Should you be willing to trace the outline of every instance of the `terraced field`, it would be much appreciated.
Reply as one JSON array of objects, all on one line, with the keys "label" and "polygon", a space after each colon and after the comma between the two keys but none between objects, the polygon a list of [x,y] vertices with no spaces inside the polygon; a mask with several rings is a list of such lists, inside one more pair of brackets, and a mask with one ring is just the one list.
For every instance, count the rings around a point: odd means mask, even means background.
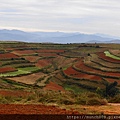
[{"label": "terraced field", "polygon": [[[41,44],[35,43],[15,43],[10,43],[12,44],[4,43],[0,44],[0,49],[1,47],[0,54],[0,103],[23,103],[31,104],[26,106],[18,105],[19,106],[13,105],[3,105],[4,108],[9,110],[5,112],[5,110],[1,108],[0,114],[4,113],[8,114],[10,109],[14,110],[10,113],[17,113],[22,112],[21,113],[26,111],[26,114],[32,113],[39,114],[52,114],[54,110],[56,114],[73,114],[73,113],[77,114],[78,112],[64,110],[53,107],[38,105],[39,106],[31,105],[34,103],[43,104],[58,104],[56,105],[65,104],[69,105],[78,104],[90,104],[89,102],[95,103],[97,101],[99,105],[106,104],[106,99],[100,98],[103,97],[100,92],[105,92],[106,88],[112,83],[117,85],[116,89],[120,90],[120,45],[112,44],[114,45],[108,44],[55,44],[39,43]],[[88,107],[82,108],[82,114],[87,113],[86,108]],[[32,110],[28,110],[29,107]]]},{"label": "terraced field", "polygon": [[[105,45],[101,45],[101,47],[97,47],[94,45],[77,45],[79,44],[73,45],[63,45],[63,48],[59,45],[53,45],[55,46],[48,44],[43,45],[33,44],[25,44],[24,42],[24,45],[6,44],[5,43],[6,47],[2,46],[7,52],[3,53],[3,51],[0,55],[0,77],[20,83],[22,83],[30,85],[39,85],[37,86],[44,84],[44,87],[52,89],[51,85],[54,85],[53,86],[58,83],[58,85],[62,86],[69,83],[67,83],[68,79],[72,79],[72,83],[80,82],[82,85],[84,84],[88,86],[88,88],[93,84],[98,84],[98,82],[100,86],[103,86],[103,81],[105,80],[109,82],[117,81],[119,85],[120,83],[119,81],[120,77],[120,65],[119,50],[117,49],[111,49],[111,46],[107,48]],[[89,82],[89,80],[91,84],[87,84],[86,81]],[[60,90],[67,89],[64,87]],[[54,72],[58,70],[60,72]],[[53,89],[55,89],[54,86]],[[59,47],[60,49],[57,48]],[[42,82],[44,81],[45,83]],[[64,83],[62,82],[65,81]]]}]

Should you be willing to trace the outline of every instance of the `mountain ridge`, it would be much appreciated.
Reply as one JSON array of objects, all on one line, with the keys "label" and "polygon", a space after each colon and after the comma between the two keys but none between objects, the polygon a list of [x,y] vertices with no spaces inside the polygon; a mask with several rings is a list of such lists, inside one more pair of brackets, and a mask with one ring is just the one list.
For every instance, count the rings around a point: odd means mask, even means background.
[{"label": "mountain ridge", "polygon": [[14,30],[3,29],[1,30],[0,31],[0,40],[4,41],[8,40],[6,41],[16,41],[16,40],[24,42],[31,42],[40,43],[44,42],[61,43],[85,43],[89,42],[92,43],[94,42],[99,43],[103,42],[101,43],[115,43],[113,42],[117,43],[120,43],[119,39],[115,39],[118,37],[113,38],[107,37],[102,37],[106,35],[105,34],[100,36],[99,35],[101,34],[96,33],[98,34],[89,34],[79,33],[77,32],[73,33],[57,32],[27,32],[19,30],[13,29]]}]

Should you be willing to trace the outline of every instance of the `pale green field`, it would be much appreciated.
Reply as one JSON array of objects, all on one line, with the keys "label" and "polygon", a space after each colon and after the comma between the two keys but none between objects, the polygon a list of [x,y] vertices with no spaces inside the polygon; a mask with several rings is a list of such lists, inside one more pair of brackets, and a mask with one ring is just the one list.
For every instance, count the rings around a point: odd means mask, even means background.
[{"label": "pale green field", "polygon": [[118,57],[114,55],[113,55],[108,51],[106,51],[104,52],[106,56],[110,57],[117,60],[120,60],[120,57]]}]

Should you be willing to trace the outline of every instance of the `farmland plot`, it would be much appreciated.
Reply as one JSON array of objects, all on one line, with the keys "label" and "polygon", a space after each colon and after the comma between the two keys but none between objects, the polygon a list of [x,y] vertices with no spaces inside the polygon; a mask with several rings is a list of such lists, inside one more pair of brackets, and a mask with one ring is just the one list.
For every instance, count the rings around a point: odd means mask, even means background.
[{"label": "farmland plot", "polygon": [[74,67],[76,70],[84,72],[90,74],[100,75],[105,77],[109,77],[120,78],[120,73],[118,72],[103,72],[103,71],[91,68],[85,65],[83,61],[82,60],[80,61],[74,65]]},{"label": "farmland plot", "polygon": [[109,68],[116,69],[120,69],[120,66],[118,62],[118,64],[116,63],[112,63],[99,58],[98,57],[96,54],[91,54],[91,56],[90,60],[95,63],[104,67]]},{"label": "farmland plot", "polygon": [[12,77],[21,75],[25,75],[29,74],[33,72],[35,72],[41,70],[37,67],[26,67],[24,68],[17,68],[17,71],[13,72],[11,72],[0,74],[0,77]]},{"label": "farmland plot", "polygon": [[45,76],[45,74],[41,72],[37,72],[39,73],[34,73],[32,74],[19,77],[8,78],[6,79],[17,81],[15,82],[19,82],[27,84],[31,84],[31,85],[35,84],[37,80]]},{"label": "farmland plot", "polygon": [[120,60],[115,59],[107,56],[102,52],[98,53],[97,52],[98,57],[106,61],[114,63],[120,64]]},{"label": "farmland plot", "polygon": [[24,56],[25,59],[31,62],[35,62],[41,57],[37,56]]},{"label": "farmland plot", "polygon": [[64,69],[64,74],[71,77],[72,79],[72,77],[75,78],[80,79],[84,79],[96,81],[102,80],[100,76],[92,75],[87,74],[85,73],[79,72],[74,69],[71,67],[67,68],[65,71]]},{"label": "farmland plot", "polygon": [[27,55],[37,54],[36,53],[34,50],[15,50],[11,53],[13,53],[20,56]]},{"label": "farmland plot", "polygon": [[94,69],[95,69],[107,72],[120,72],[120,69],[115,68],[117,69],[109,68],[107,68],[107,67],[96,63],[89,60],[88,61],[84,61],[84,63],[85,65]]},{"label": "farmland plot", "polygon": [[114,55],[120,57],[120,50],[118,49],[110,49],[109,52]]},{"label": "farmland plot", "polygon": [[49,60],[45,59],[40,59],[42,60],[38,60],[38,61],[35,65],[40,68],[43,68],[49,66],[51,64]]},{"label": "farmland plot", "polygon": [[53,90],[58,91],[61,90],[59,91],[64,91],[64,88],[61,86],[53,82],[50,82],[47,84],[46,85],[44,88],[44,90]]},{"label": "farmland plot", "polygon": [[7,66],[9,67],[4,67],[0,68],[0,74],[10,72],[16,71],[18,70],[12,67]]},{"label": "farmland plot", "polygon": [[4,54],[0,54],[0,60],[4,60],[9,59],[18,58],[20,57],[12,53],[2,53]]}]

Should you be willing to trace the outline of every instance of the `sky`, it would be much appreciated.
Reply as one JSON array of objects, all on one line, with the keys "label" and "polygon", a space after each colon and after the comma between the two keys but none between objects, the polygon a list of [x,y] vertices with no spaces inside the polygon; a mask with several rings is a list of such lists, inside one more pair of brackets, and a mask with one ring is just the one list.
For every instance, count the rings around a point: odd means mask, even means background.
[{"label": "sky", "polygon": [[120,36],[120,0],[0,0],[0,29],[16,29],[28,31],[50,31],[73,32],[77,32],[90,34],[97,33],[102,33],[116,36]]}]

